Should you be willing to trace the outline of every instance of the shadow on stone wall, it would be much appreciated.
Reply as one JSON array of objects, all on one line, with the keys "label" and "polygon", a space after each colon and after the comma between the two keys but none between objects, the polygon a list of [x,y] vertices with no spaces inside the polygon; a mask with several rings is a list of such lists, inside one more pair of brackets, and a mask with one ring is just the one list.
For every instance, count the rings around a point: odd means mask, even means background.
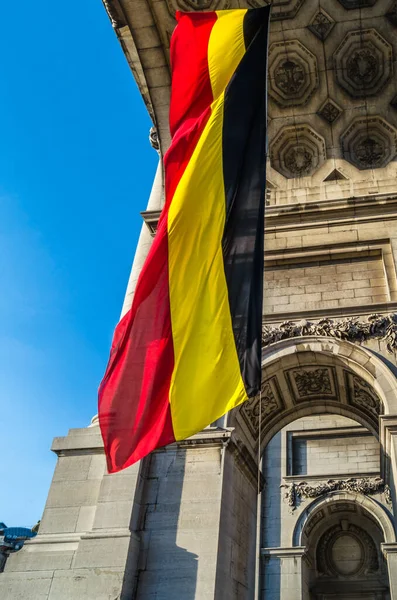
[{"label": "shadow on stone wall", "polygon": [[[136,572],[132,541],[120,600],[142,600],[151,597],[161,600],[195,600],[196,594],[198,555],[189,551],[184,546],[195,546],[194,537],[200,544],[199,533],[194,531],[195,521],[194,501],[190,509],[182,499],[185,473],[186,453],[185,449],[171,447],[155,452],[144,461],[141,468],[140,482],[137,491],[134,511],[131,520],[131,530],[136,532],[140,539],[140,552]],[[131,577],[135,571],[137,574],[134,586],[134,592],[131,597]],[[184,515],[180,514],[183,505]]]}]

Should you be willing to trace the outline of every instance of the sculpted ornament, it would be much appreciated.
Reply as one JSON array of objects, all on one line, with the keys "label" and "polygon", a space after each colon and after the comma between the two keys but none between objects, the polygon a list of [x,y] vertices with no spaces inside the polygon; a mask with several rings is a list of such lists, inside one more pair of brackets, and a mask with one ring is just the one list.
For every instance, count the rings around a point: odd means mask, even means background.
[{"label": "sculpted ornament", "polygon": [[385,341],[388,352],[393,353],[397,348],[397,313],[386,315],[372,314],[365,322],[356,318],[349,318],[338,321],[330,319],[323,319],[317,322],[312,322],[303,320],[297,323],[290,321],[286,321],[282,323],[277,327],[264,326],[262,334],[262,344],[264,347],[284,339],[305,336],[315,336],[330,337],[348,341],[361,343],[371,339],[380,339]]},{"label": "sculpted ornament", "polygon": [[334,57],[335,74],[338,84],[346,90],[351,96],[359,98],[377,94],[389,80],[392,72],[393,50],[389,42],[385,39],[374,29],[358,30],[348,32],[335,52]]},{"label": "sculpted ornament", "polygon": [[279,488],[286,488],[284,496],[291,508],[295,510],[299,500],[319,497],[335,491],[345,491],[367,495],[383,493],[386,502],[391,505],[391,494],[389,486],[385,484],[383,479],[379,478],[351,478],[346,480],[335,480],[331,479],[325,482],[312,486],[304,481],[298,483],[286,484],[282,484]]},{"label": "sculpted ornament", "polygon": [[294,371],[293,373],[296,385],[300,396],[306,396],[322,394],[331,394],[332,392],[329,372],[327,368],[316,368],[318,369],[310,370]]},{"label": "sculpted ornament", "polygon": [[278,88],[279,88],[287,94],[295,94],[299,92],[305,83],[306,77],[304,68],[300,65],[290,60],[286,60],[277,66],[274,73],[275,81]]},{"label": "sculpted ornament", "polygon": [[341,114],[342,110],[335,102],[330,99],[328,99],[322,106],[317,113],[320,116],[330,125],[334,123]]},{"label": "sculpted ornament", "polygon": [[256,438],[260,427],[270,414],[273,416],[279,412],[284,408],[284,404],[281,395],[277,382],[277,378],[274,377],[262,383],[261,388],[261,394],[243,403],[240,410],[242,416],[253,437]]},{"label": "sculpted ornament", "polygon": [[335,24],[334,20],[321,8],[315,15],[312,20],[308,28],[308,29],[322,41],[326,39],[331,32]]},{"label": "sculpted ornament", "polygon": [[157,129],[154,125],[150,128],[149,135],[149,141],[153,149],[154,149],[159,153],[160,148]]},{"label": "sculpted ornament", "polygon": [[288,40],[283,42],[276,42],[272,44],[269,49],[269,95],[279,106],[283,108],[302,105],[308,102],[319,84],[317,60],[316,56],[298,40]]},{"label": "sculpted ornament", "polygon": [[324,138],[314,130],[308,124],[301,124],[299,125],[283,127],[270,145],[270,159],[272,167],[288,178],[302,177],[311,175],[324,161],[326,157],[326,147]]}]

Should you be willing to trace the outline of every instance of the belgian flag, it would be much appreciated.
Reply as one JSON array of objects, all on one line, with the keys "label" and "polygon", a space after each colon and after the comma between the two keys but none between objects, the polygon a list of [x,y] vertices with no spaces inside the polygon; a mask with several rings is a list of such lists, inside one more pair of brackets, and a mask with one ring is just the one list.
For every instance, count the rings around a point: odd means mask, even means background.
[{"label": "belgian flag", "polygon": [[257,9],[177,14],[177,24],[171,43],[172,87],[170,113],[171,145],[164,159],[165,179],[165,204],[153,243],[139,278],[131,307],[116,327],[108,366],[99,391],[99,417],[109,472],[116,472],[134,463],[155,449],[198,432],[231,409],[258,393],[261,380],[261,327],[262,323],[264,210],[266,147],[267,48],[270,7]]}]

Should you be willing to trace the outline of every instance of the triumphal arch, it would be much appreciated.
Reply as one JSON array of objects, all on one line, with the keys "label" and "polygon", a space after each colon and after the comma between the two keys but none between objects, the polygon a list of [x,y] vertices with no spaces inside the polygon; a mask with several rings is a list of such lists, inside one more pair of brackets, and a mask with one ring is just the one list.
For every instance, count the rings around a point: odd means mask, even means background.
[{"label": "triumphal arch", "polygon": [[[397,2],[393,0],[273,0],[269,54],[268,137],[263,335],[263,382],[261,395],[190,439],[154,452],[151,456],[117,475],[107,475],[97,419],[84,429],[71,429],[66,437],[55,438],[52,449],[59,456],[38,536],[9,558],[0,579],[1,599],[62,600],[152,600],[354,600],[397,600],[396,482],[397,474],[397,275]],[[162,158],[170,142],[168,119],[170,92],[169,45],[177,10],[215,10],[262,6],[262,0],[105,0],[105,8],[154,124],[149,137],[160,160],[149,201],[142,204],[143,224],[126,296],[133,294],[136,280],[155,232],[163,200]]]}]

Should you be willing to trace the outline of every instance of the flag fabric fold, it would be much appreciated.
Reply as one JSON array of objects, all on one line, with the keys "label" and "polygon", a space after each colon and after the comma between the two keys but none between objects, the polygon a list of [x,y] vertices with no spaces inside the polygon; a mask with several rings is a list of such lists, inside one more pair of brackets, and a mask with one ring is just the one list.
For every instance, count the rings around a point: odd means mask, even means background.
[{"label": "flag fabric fold", "polygon": [[154,240],[140,275],[131,307],[116,327],[108,366],[99,390],[99,418],[109,472],[116,472],[134,463],[155,449],[196,433],[233,408],[259,392],[261,376],[260,356],[262,316],[264,211],[266,143],[267,45],[270,7],[248,10],[231,10],[201,13],[177,13],[178,22],[171,43],[172,87],[170,110],[171,145],[164,159],[165,181],[165,203]]}]

